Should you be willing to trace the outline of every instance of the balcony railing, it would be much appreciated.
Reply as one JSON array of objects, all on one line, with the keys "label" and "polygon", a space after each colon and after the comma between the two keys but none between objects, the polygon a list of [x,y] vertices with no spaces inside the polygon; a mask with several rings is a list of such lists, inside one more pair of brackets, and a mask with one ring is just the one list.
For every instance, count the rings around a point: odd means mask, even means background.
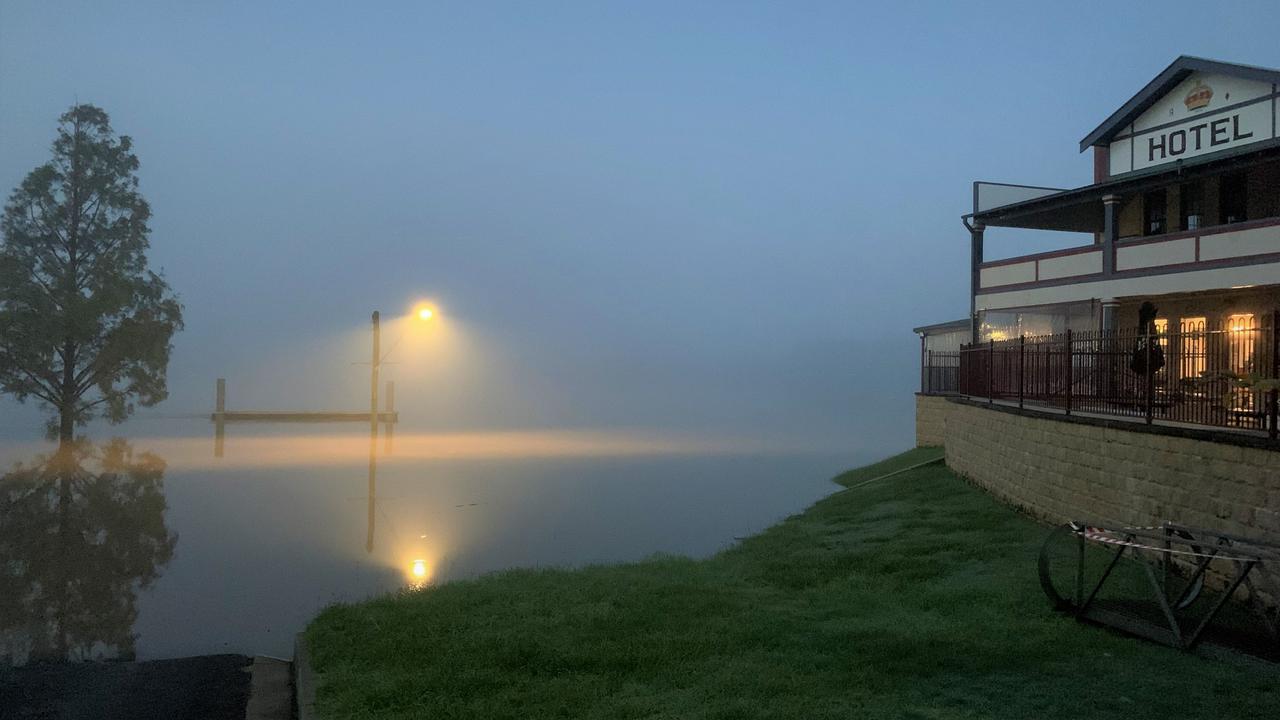
[{"label": "balcony railing", "polygon": [[922,357],[921,390],[923,394],[937,395],[954,394],[959,392],[960,364],[960,351],[940,351],[926,350]]},{"label": "balcony railing", "polygon": [[[1280,217],[1268,217],[1245,222],[1219,225],[1147,237],[1120,238],[1113,250],[1113,277],[1132,277],[1181,271],[1271,262],[1280,254]],[[1092,244],[1065,249],[982,262],[979,273],[980,292],[998,292],[1056,284],[1107,279],[1103,274],[1105,248],[1101,245]]]},{"label": "balcony railing", "polygon": [[1277,436],[1277,390],[1261,389],[1258,381],[1280,377],[1280,339],[1277,330],[1280,311],[1255,321],[1252,316],[1237,316],[1218,324],[1192,323],[1147,335],[1135,329],[1067,333],[964,345],[958,353],[925,353],[921,392],[932,394],[957,393],[994,402],[1051,408],[1060,412],[1126,417],[1151,423],[1162,422],[1266,432],[1274,440]]}]

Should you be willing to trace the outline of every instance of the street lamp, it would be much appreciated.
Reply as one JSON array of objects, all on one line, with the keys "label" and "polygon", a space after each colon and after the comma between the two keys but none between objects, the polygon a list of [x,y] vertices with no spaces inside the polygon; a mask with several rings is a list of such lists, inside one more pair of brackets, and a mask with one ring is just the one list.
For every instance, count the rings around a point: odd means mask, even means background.
[{"label": "street lamp", "polygon": [[[378,414],[378,393],[379,371],[381,362],[380,337],[380,312],[375,310],[372,314],[372,328],[373,336],[371,366],[371,398],[370,411],[371,433],[376,440],[376,430]],[[429,306],[423,305],[418,307],[415,313],[417,319],[424,322],[432,319],[436,312]]]},{"label": "street lamp", "polygon": [[[382,358],[380,346],[380,312],[375,310],[371,316],[372,330],[371,382],[370,403],[370,436],[368,470],[366,551],[371,553],[373,549],[376,487],[376,446],[378,430],[378,398],[379,370]],[[430,320],[435,313],[428,307],[422,306],[415,312],[418,319],[424,321]],[[388,417],[388,449],[390,441],[391,425]],[[422,567],[425,575],[425,562]],[[415,574],[418,567],[415,562]]]},{"label": "street lamp", "polygon": [[371,438],[376,441],[378,410],[378,381],[380,361],[380,312],[375,310],[372,314],[372,331],[373,335],[371,365],[371,403],[370,408]]}]

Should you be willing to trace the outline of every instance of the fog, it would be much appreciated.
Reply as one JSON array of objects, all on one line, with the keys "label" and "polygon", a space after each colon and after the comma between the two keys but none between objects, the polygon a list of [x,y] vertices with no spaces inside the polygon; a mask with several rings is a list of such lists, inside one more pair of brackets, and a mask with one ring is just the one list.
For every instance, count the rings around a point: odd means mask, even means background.
[{"label": "fog", "polygon": [[[1156,18],[1141,7],[1063,5],[1043,11],[1013,2],[980,18],[947,6],[767,5],[422,5],[196,4],[3,3],[0,8],[0,184],[6,194],[47,157],[57,117],[76,101],[100,105],[137,145],[142,192],[153,208],[151,260],[184,301],[186,329],[175,337],[168,401],[139,415],[208,413],[216,377],[227,377],[232,408],[359,409],[367,405],[370,311],[384,313],[388,367],[406,422],[425,430],[649,429],[735,438],[746,444],[899,449],[910,444],[918,346],[911,327],[963,317],[967,311],[968,239],[960,224],[975,178],[1071,187],[1088,183],[1091,161],[1075,143],[1179,53],[1280,66],[1266,3],[1219,20],[1218,32],[1198,37],[1172,3]],[[4,433],[38,433],[42,413],[0,399]],[[429,338],[395,320],[425,299],[440,310]],[[1018,253],[1022,239],[1001,236],[993,253]]]}]

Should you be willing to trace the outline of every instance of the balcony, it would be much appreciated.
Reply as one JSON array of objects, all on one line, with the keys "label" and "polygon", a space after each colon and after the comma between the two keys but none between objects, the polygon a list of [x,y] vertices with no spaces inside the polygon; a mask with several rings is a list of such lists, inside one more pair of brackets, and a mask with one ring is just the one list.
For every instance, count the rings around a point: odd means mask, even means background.
[{"label": "balcony", "polygon": [[[1233,268],[1235,279],[1244,280],[1257,276],[1262,282],[1235,282],[1231,284],[1273,284],[1280,280],[1273,272],[1259,272],[1257,266],[1280,264],[1280,216],[1259,220],[1145,237],[1121,238],[1114,247],[1114,272],[1104,276],[1104,246],[1095,244],[981,263],[979,270],[979,294],[1001,293],[1078,284],[1131,279]],[[1163,292],[1180,292],[1231,287],[1220,280],[1229,274],[1219,273],[1211,278],[1194,276],[1166,283]],[[1107,295],[1159,294],[1162,284],[1148,280],[1135,285],[1132,292],[1111,292]]]}]

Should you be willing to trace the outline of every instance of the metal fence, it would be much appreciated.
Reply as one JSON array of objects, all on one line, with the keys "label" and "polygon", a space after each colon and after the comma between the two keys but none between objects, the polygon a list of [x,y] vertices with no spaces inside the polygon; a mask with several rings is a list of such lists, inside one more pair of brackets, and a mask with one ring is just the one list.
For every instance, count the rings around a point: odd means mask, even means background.
[{"label": "metal fence", "polygon": [[925,394],[953,394],[959,392],[960,364],[960,352],[955,350],[949,351],[926,350],[922,352],[921,392]]},{"label": "metal fence", "polygon": [[1053,407],[1066,411],[1141,418],[1150,423],[1158,420],[1217,427],[1268,431],[1270,437],[1277,438],[1277,391],[1242,387],[1232,378],[1280,378],[1277,326],[1280,312],[1260,317],[1238,314],[1216,324],[1193,319],[1171,329],[1160,321],[1149,336],[1135,329],[1065,333],[1046,336],[1027,336],[962,346],[952,370],[950,357],[927,357],[922,376],[922,391],[936,394],[954,391],[973,397]]}]

